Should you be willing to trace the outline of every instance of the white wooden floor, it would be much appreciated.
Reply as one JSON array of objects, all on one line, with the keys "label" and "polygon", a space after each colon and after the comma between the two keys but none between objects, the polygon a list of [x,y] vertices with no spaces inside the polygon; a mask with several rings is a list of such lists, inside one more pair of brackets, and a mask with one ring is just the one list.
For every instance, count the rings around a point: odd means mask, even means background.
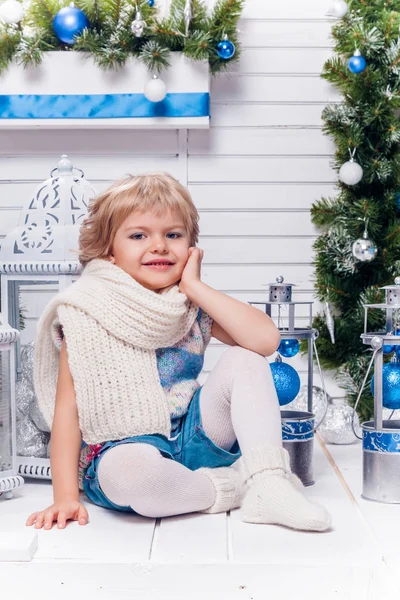
[{"label": "white wooden floor", "polygon": [[[105,510],[87,503],[91,521],[85,528],[73,522],[64,530],[39,531],[39,547],[31,562],[0,562],[0,589],[12,591],[14,597],[39,598],[99,599],[196,600],[224,599],[259,600],[266,598],[293,599],[378,599],[389,593],[398,599],[400,591],[400,579],[397,575],[400,565],[400,506],[378,504],[361,499],[361,445],[324,447],[316,441],[314,469],[316,484],[306,490],[308,496],[324,504],[332,513],[334,524],[333,530],[322,534],[297,532],[279,527],[247,524],[240,520],[240,511],[217,515],[192,515],[158,521]],[[26,479],[26,483],[11,500],[0,499],[0,533],[25,530],[24,522],[28,514],[52,502],[51,483]]]}]

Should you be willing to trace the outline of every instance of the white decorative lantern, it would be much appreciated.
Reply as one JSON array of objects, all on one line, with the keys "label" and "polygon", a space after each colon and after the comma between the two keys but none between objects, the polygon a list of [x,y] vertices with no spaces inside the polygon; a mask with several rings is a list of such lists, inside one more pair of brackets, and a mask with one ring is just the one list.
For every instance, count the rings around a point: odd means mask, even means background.
[{"label": "white decorative lantern", "polygon": [[78,258],[78,244],[79,228],[87,213],[88,201],[98,193],[84,178],[82,170],[74,168],[67,156],[63,155],[61,160],[52,172],[50,177],[39,186],[20,214],[17,227],[8,233],[2,244],[0,252],[0,265],[2,310],[11,326],[18,328],[19,322],[18,289],[21,285],[32,285],[55,284],[58,291],[66,288],[80,275],[81,267]]},{"label": "white decorative lantern", "polygon": [[19,336],[19,332],[8,325],[0,311],[0,496],[4,493],[6,498],[11,498],[13,494],[12,490],[24,484],[23,478],[17,474],[18,470],[16,451],[16,416],[15,393],[15,354],[16,348],[15,343]]},{"label": "white decorative lantern", "polygon": [[[14,329],[20,329],[20,287],[25,286],[49,286],[48,291],[53,295],[67,287],[80,276],[81,268],[78,258],[78,239],[80,226],[87,214],[88,203],[97,193],[91,184],[85,180],[82,171],[74,168],[68,157],[64,155],[48,179],[41,184],[23,208],[16,228],[9,232],[3,241],[0,252],[1,296],[2,313]],[[17,342],[16,363],[15,373],[18,379],[21,371],[19,342]],[[26,462],[23,457],[18,457],[20,462]]]}]

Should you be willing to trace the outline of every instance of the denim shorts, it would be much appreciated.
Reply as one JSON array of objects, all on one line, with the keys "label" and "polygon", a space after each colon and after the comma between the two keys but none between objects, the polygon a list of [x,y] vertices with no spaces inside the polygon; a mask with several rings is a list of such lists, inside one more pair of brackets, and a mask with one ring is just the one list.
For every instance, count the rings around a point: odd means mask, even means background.
[{"label": "denim shorts", "polygon": [[105,508],[128,512],[135,512],[128,506],[119,506],[110,501],[105,495],[101,489],[98,478],[98,467],[100,459],[107,450],[120,444],[129,443],[146,443],[155,447],[167,458],[177,461],[191,470],[195,470],[202,467],[208,467],[213,468],[232,465],[241,455],[237,442],[231,450],[227,451],[217,446],[205,433],[202,426],[199,401],[201,391],[201,387],[195,394],[189,406],[188,412],[180,419],[173,422],[172,426],[171,437],[168,438],[160,434],[133,436],[116,441],[106,442],[92,459],[85,473],[83,480],[84,491],[89,499],[94,503]]}]

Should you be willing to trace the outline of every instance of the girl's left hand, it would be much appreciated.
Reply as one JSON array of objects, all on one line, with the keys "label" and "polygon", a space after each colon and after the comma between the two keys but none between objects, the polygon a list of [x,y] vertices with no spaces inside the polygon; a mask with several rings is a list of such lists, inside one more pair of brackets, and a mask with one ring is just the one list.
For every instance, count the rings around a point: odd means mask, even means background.
[{"label": "girl's left hand", "polygon": [[179,290],[183,293],[190,299],[191,292],[193,284],[195,284],[201,281],[201,263],[203,258],[204,252],[200,248],[194,247],[190,247],[189,250],[188,260],[182,273],[181,279],[179,285]]}]

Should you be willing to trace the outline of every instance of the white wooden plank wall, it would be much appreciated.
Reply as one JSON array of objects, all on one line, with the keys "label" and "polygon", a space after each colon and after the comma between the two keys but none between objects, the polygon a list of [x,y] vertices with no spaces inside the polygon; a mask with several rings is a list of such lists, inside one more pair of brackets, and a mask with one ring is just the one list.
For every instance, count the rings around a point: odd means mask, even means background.
[{"label": "white wooden plank wall", "polygon": [[[313,298],[312,265],[312,245],[317,233],[310,221],[309,210],[314,200],[324,195],[333,194],[336,175],[329,166],[335,147],[321,132],[321,113],[326,102],[339,100],[337,93],[319,77],[324,62],[331,52],[330,23],[326,14],[331,0],[287,0],[276,3],[248,0],[240,28],[243,45],[242,58],[227,77],[222,76],[212,82],[212,125],[210,130],[190,130],[187,134],[176,131],[0,131],[0,240],[16,223],[22,204],[55,165],[60,155],[66,153],[100,192],[114,179],[128,173],[159,170],[169,171],[188,185],[201,215],[201,245],[205,251],[203,274],[207,283],[243,301],[264,300],[267,296],[267,284],[281,274],[296,285],[295,296],[299,301]],[[44,288],[24,291],[23,300],[28,312],[27,327],[22,337],[24,343],[34,338],[36,320],[50,296]],[[211,370],[223,350],[222,344],[212,342],[206,356],[204,377]],[[298,368],[305,382],[305,361],[296,357],[291,364]],[[334,397],[343,394],[330,379],[328,390]],[[306,313],[301,310],[299,324],[305,323]]]}]

